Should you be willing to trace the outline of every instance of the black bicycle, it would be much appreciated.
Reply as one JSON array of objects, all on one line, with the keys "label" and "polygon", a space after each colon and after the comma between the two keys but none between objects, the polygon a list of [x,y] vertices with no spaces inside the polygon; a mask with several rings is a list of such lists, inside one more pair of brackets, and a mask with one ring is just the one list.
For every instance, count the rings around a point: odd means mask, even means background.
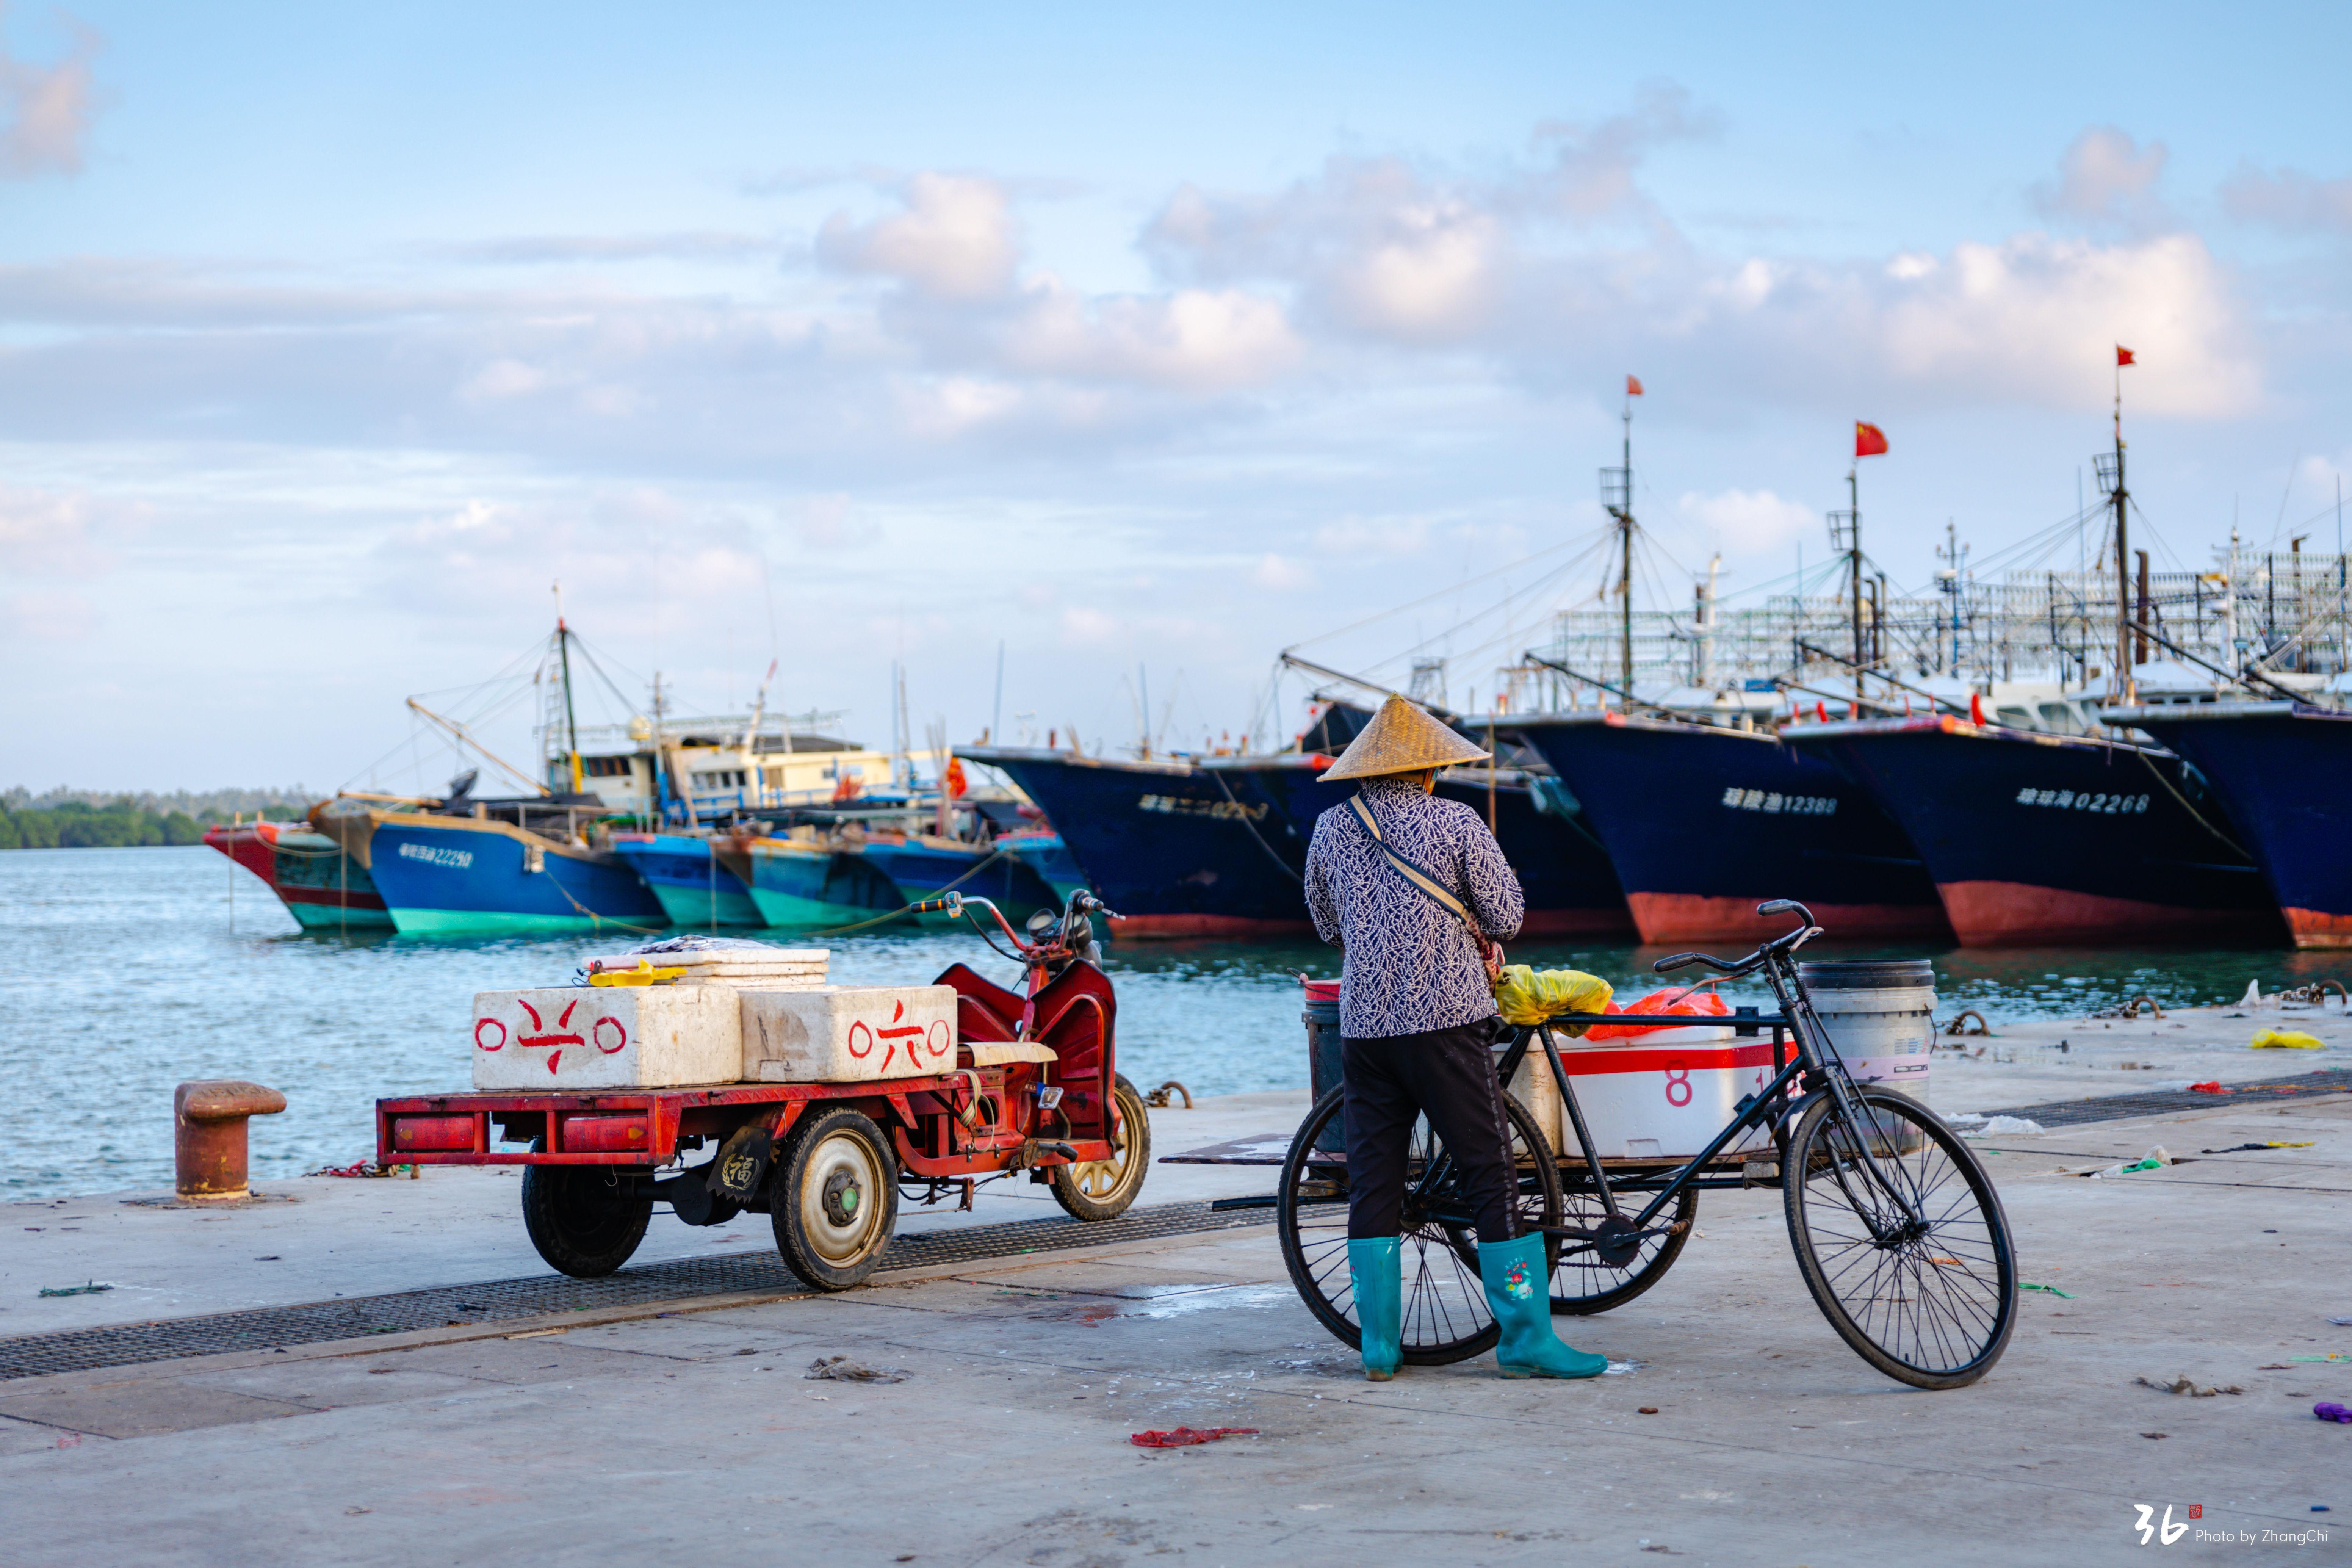
[{"label": "black bicycle", "polygon": [[[1778,1184],[1800,1273],[1830,1325],[1866,1362],[1893,1378],[1930,1390],[1967,1385],[1998,1362],[2014,1328],[2018,1290],[2012,1240],[1999,1199],[1976,1153],[1925,1105],[1897,1091],[1854,1082],[1811,1006],[1792,955],[1821,931],[1801,903],[1780,900],[1759,905],[1759,915],[1795,914],[1801,925],[1735,963],[1692,952],[1657,960],[1658,973],[1703,965],[1727,979],[1762,974],[1780,1005],[1778,1016],[1742,1012],[1729,1021],[1744,1035],[1771,1034],[1776,1071],[1701,1152],[1684,1162],[1604,1158],[1596,1152],[1550,1023],[1519,1031],[1497,1064],[1505,1083],[1539,1047],[1578,1147],[1555,1152],[1535,1117],[1507,1093],[1520,1227],[1546,1234],[1554,1313],[1587,1315],[1624,1304],[1655,1285],[1683,1250],[1696,1222],[1698,1189]],[[1498,1337],[1479,1279],[1475,1225],[1452,1161],[1424,1119],[1412,1136],[1403,1220],[1403,1360],[1412,1364],[1441,1364],[1483,1353]],[[1276,1198],[1285,1262],[1307,1306],[1338,1339],[1360,1345],[1346,1258],[1347,1163],[1339,1133],[1343,1094],[1336,1089],[1317,1103],[1291,1143]],[[1598,1019],[1572,1015],[1561,1026],[1579,1034]]]}]

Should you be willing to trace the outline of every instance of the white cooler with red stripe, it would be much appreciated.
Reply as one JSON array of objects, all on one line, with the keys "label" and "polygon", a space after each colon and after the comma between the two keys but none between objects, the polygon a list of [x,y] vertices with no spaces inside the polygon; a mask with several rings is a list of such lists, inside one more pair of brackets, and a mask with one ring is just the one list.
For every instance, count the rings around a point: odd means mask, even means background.
[{"label": "white cooler with red stripe", "polygon": [[[1777,1072],[1769,1028],[1750,1037],[1737,1037],[1731,1026],[1709,1024],[1664,1027],[1596,1042],[1559,1037],[1562,1060],[1593,1142],[1594,1152],[1604,1158],[1685,1158],[1698,1153],[1734,1119],[1738,1100],[1765,1087]],[[1555,1105],[1559,1149],[1572,1154],[1578,1146],[1563,1105]],[[1726,1148],[1727,1152],[1771,1147],[1769,1134],[1758,1128]]]}]

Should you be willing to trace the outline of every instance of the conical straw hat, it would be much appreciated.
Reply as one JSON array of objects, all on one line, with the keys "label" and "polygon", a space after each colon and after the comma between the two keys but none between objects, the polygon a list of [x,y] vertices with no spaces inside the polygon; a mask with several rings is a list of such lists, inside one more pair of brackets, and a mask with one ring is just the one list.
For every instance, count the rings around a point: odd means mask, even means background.
[{"label": "conical straw hat", "polygon": [[1319,776],[1325,781],[1361,778],[1420,771],[1483,760],[1490,755],[1402,696],[1391,694],[1362,731],[1350,743],[1337,763]]}]

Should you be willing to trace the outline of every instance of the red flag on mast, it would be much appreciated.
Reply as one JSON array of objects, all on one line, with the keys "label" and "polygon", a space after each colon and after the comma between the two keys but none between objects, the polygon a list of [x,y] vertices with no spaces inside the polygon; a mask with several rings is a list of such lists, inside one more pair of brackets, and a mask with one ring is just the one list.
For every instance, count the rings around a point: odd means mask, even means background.
[{"label": "red flag on mast", "polygon": [[1889,450],[1887,440],[1883,432],[1874,425],[1865,422],[1856,421],[1854,458],[1885,454]]},{"label": "red flag on mast", "polygon": [[1643,386],[1637,376],[1627,374],[1625,391],[1628,396],[1643,395]]},{"label": "red flag on mast", "polygon": [[2136,357],[2133,351],[2117,344],[2116,349],[2117,368],[2136,364]]}]

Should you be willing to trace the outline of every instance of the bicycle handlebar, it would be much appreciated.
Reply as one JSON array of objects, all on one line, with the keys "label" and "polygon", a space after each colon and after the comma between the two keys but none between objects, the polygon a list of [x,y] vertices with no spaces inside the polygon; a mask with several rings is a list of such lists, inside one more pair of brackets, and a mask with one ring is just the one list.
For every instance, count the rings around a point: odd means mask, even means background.
[{"label": "bicycle handlebar", "polygon": [[1703,952],[1687,952],[1671,955],[1654,962],[1654,973],[1666,973],[1696,964],[1704,965],[1726,975],[1735,975],[1745,973],[1756,961],[1757,954],[1737,963],[1728,963]]},{"label": "bicycle handlebar", "polygon": [[1792,949],[1809,940],[1818,930],[1808,910],[1802,904],[1791,900],[1774,900],[1758,905],[1757,914],[1764,918],[1789,913],[1799,915],[1801,922],[1798,928],[1760,944],[1756,951],[1734,963],[1703,952],[1688,952],[1669,955],[1653,963],[1654,973],[1666,973],[1699,963],[1727,976],[1745,975],[1762,964],[1769,952]]}]

